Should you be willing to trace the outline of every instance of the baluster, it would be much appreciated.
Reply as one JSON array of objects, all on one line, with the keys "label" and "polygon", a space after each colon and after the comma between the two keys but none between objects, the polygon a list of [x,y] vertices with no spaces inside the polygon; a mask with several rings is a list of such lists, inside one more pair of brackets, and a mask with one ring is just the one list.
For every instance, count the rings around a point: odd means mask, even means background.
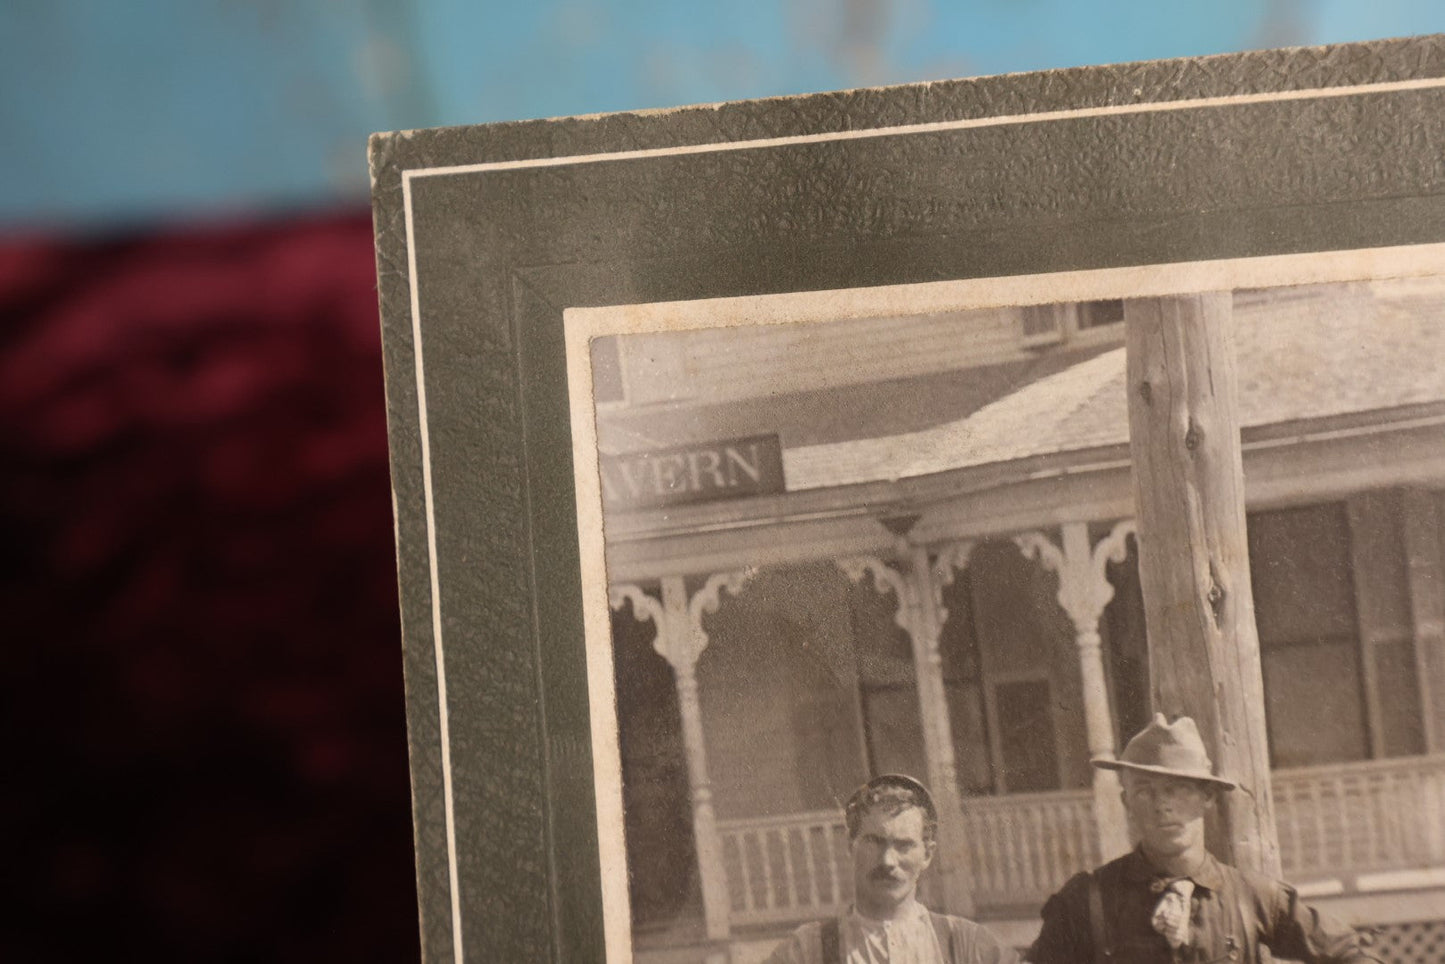
[{"label": "baluster", "polygon": [[1368,852],[1368,860],[1377,865],[1387,859],[1388,848],[1385,844],[1381,832],[1381,810],[1380,803],[1387,795],[1392,782],[1391,775],[1387,772],[1378,772],[1364,778],[1360,802],[1360,815],[1365,825],[1365,845]]},{"label": "baluster", "polygon": [[1048,845],[1048,865],[1045,870],[1044,878],[1041,882],[1044,889],[1051,891],[1055,883],[1059,878],[1059,870],[1064,864],[1063,855],[1067,847],[1068,841],[1066,835],[1069,831],[1067,824],[1068,818],[1067,803],[1050,807],[1049,813],[1047,841]]},{"label": "baluster", "polygon": [[999,830],[999,851],[1000,891],[1005,894],[1012,890],[1019,871],[1019,863],[1014,822],[1006,810],[999,810],[995,816]]},{"label": "baluster", "polygon": [[1445,861],[1445,766],[1437,759],[1433,766],[1434,773],[1422,774],[1420,778],[1420,791],[1417,797],[1419,808],[1411,808],[1417,811],[1417,819],[1424,830],[1423,851],[1435,865]]},{"label": "baluster", "polygon": [[1021,864],[1023,874],[1020,883],[1020,892],[1030,892],[1036,888],[1038,861],[1038,849],[1037,844],[1040,834],[1037,805],[1030,803],[1022,810],[1019,831],[1017,835],[1023,857]]},{"label": "baluster", "polygon": [[757,846],[757,831],[747,830],[738,835],[738,849],[743,856],[743,879],[746,884],[743,888],[743,893],[748,912],[757,913],[757,871],[753,864],[753,854]]},{"label": "baluster", "polygon": [[1327,827],[1330,839],[1336,842],[1338,853],[1329,863],[1332,869],[1356,865],[1356,829],[1350,825],[1349,817],[1352,781],[1346,774],[1337,774],[1333,780],[1336,791],[1336,798],[1328,816],[1333,820],[1333,825]]},{"label": "baluster", "polygon": [[1301,866],[1304,849],[1301,828],[1302,822],[1296,782],[1280,782],[1279,788],[1284,791],[1281,795],[1280,806],[1277,812],[1277,822],[1282,819],[1286,826],[1287,833],[1281,836],[1289,839],[1289,851],[1282,854],[1282,865],[1287,877],[1296,874]]},{"label": "baluster", "polygon": [[1031,849],[1033,853],[1034,878],[1031,882],[1030,892],[1036,892],[1044,888],[1048,874],[1047,865],[1047,852],[1045,842],[1047,838],[1047,806],[1039,802],[1033,809],[1032,818],[1033,831],[1030,835]]},{"label": "baluster", "polygon": [[745,828],[740,828],[732,834],[736,846],[740,889],[742,900],[741,914],[751,911],[753,905],[751,889],[752,885],[747,848],[747,834]]},{"label": "baluster", "polygon": [[803,863],[806,868],[807,880],[808,906],[814,908],[820,907],[821,902],[818,884],[818,872],[816,852],[813,841],[815,833],[820,827],[815,823],[809,823],[802,828],[802,837]]},{"label": "baluster", "polygon": [[1342,863],[1338,867],[1372,866],[1375,856],[1372,840],[1373,830],[1368,809],[1368,797],[1376,781],[1370,774],[1350,776],[1345,774],[1341,780],[1342,797],[1339,809],[1340,833],[1343,843]]},{"label": "baluster", "polygon": [[998,881],[997,894],[1007,894],[1015,886],[1014,882],[1018,873],[1018,862],[1014,814],[1006,807],[1001,807],[989,813],[991,820],[991,828],[996,835],[996,864],[998,872]]},{"label": "baluster", "polygon": [[995,816],[1001,831],[1000,838],[1003,845],[1000,857],[1000,866],[1002,873],[1002,892],[1006,894],[1017,888],[1023,864],[1022,854],[1018,846],[1018,822],[1015,814],[1006,809],[1000,809]]},{"label": "baluster", "polygon": [[[1310,852],[1324,858],[1309,868],[1312,870],[1321,865],[1328,867],[1329,861],[1325,854],[1325,849],[1328,844],[1323,810],[1324,806],[1321,797],[1322,779],[1309,779],[1307,783],[1312,807],[1313,824],[1315,833],[1315,846]],[[1308,860],[1307,854],[1301,853],[1302,862]]]},{"label": "baluster", "polygon": [[1058,830],[1056,834],[1059,841],[1058,861],[1047,884],[1050,891],[1057,889],[1058,885],[1066,878],[1076,864],[1075,855],[1078,846],[1077,831],[1079,820],[1079,814],[1075,805],[1071,802],[1061,805],[1058,811]]},{"label": "baluster", "polygon": [[1039,889],[1044,860],[1044,842],[1045,832],[1044,823],[1045,811],[1042,805],[1035,803],[1030,807],[1028,825],[1029,829],[1025,837],[1030,857],[1031,878],[1028,882],[1028,891],[1031,893]]},{"label": "baluster", "polygon": [[1094,830],[1097,819],[1093,811],[1093,802],[1091,798],[1084,801],[1076,815],[1075,832],[1079,847],[1075,862],[1068,869],[1070,874],[1091,868],[1103,859]]},{"label": "baluster", "polygon": [[732,832],[720,833],[721,846],[725,867],[728,873],[730,891],[736,890],[741,899],[730,899],[733,911],[738,913],[746,907],[746,881],[743,858],[736,834]]},{"label": "baluster", "polygon": [[1035,834],[1033,827],[1036,815],[1032,804],[1028,804],[1019,815],[1019,824],[1013,835],[1014,840],[1019,846],[1019,891],[1029,890],[1033,883],[1033,849],[1032,845]]},{"label": "baluster", "polygon": [[1018,871],[1018,863],[1015,846],[1016,838],[1013,814],[1005,807],[1000,807],[990,813],[992,826],[997,836],[997,847],[996,864],[999,876],[997,893],[1005,894],[1010,891]]},{"label": "baluster", "polygon": [[1350,830],[1345,824],[1344,814],[1348,799],[1346,781],[1342,775],[1336,773],[1330,777],[1326,787],[1327,793],[1332,799],[1322,812],[1323,822],[1323,840],[1334,843],[1336,850],[1334,855],[1326,859],[1325,866],[1332,869],[1349,865],[1350,844],[1349,840]]},{"label": "baluster", "polygon": [[971,800],[966,803],[963,813],[963,838],[967,853],[965,863],[975,897],[987,890],[987,858],[982,845],[981,826],[977,818],[975,802]]},{"label": "baluster", "polygon": [[793,829],[785,827],[779,830],[779,838],[782,851],[783,863],[783,875],[784,885],[782,889],[783,902],[780,906],[795,906],[798,901],[798,889],[799,885],[795,863],[792,858],[792,845]]},{"label": "baluster", "polygon": [[766,909],[771,910],[779,906],[775,876],[773,870],[772,849],[773,831],[765,830],[760,834],[761,842],[762,865],[765,901],[764,905]]},{"label": "baluster", "polygon": [[1062,880],[1066,878],[1075,865],[1075,855],[1079,842],[1077,832],[1079,817],[1078,809],[1072,801],[1061,805],[1058,811],[1058,831],[1056,835],[1059,839],[1059,851],[1057,864],[1052,870],[1052,877],[1048,882],[1049,890],[1054,890]]},{"label": "baluster", "polygon": [[1013,889],[1019,870],[1019,863],[1017,848],[1016,820],[1009,809],[1001,807],[991,814],[997,827],[999,844],[998,865],[1000,873],[999,894],[1007,894]]},{"label": "baluster", "polygon": [[1023,872],[1020,882],[1020,892],[1026,892],[1034,889],[1037,870],[1037,849],[1034,843],[1038,835],[1036,805],[1030,804],[1024,808],[1016,837],[1023,859],[1019,862]]},{"label": "baluster", "polygon": [[[1428,842],[1429,824],[1445,818],[1445,813],[1432,810],[1429,789],[1430,775],[1426,773],[1414,773],[1396,772],[1389,788],[1389,794],[1381,803],[1381,829],[1391,861],[1397,864],[1407,863],[1412,857],[1424,859],[1430,856]],[[1415,826],[1421,829],[1420,839],[1416,840]]]},{"label": "baluster", "polygon": [[1080,804],[1067,808],[1067,845],[1058,878],[1050,884],[1055,888],[1077,870],[1097,862],[1087,849],[1088,842],[1080,831],[1083,826],[1092,824],[1092,810]]},{"label": "baluster", "polygon": [[840,885],[838,869],[838,851],[837,841],[840,835],[836,825],[831,825],[825,828],[825,837],[827,856],[827,871],[832,903],[840,906],[844,901],[843,896],[840,891]]},{"label": "baluster", "polygon": [[983,843],[982,825],[978,818],[976,801],[968,800],[963,813],[963,834],[968,853],[966,864],[976,898],[988,889],[988,862]]},{"label": "baluster", "polygon": [[1405,832],[1405,821],[1415,822],[1418,814],[1429,813],[1421,806],[1423,802],[1417,790],[1417,782],[1408,775],[1396,772],[1388,774],[1377,802],[1376,817],[1382,842],[1382,857],[1395,865],[1409,860],[1414,849],[1411,845],[1412,834]]},{"label": "baluster", "polygon": [[1044,836],[1041,841],[1046,845],[1041,849],[1044,857],[1041,877],[1039,883],[1040,888],[1046,891],[1050,890],[1057,873],[1057,868],[1061,862],[1059,855],[1060,851],[1059,835],[1065,825],[1061,817],[1060,805],[1051,801],[1043,807]]},{"label": "baluster", "polygon": [[766,828],[759,829],[756,836],[757,844],[759,881],[758,908],[759,912],[766,914],[774,906],[770,845],[770,831]]},{"label": "baluster", "polygon": [[1008,851],[1011,845],[1009,831],[1002,818],[1001,812],[987,811],[985,829],[992,859],[992,889],[995,894],[1007,891],[1009,877],[1009,860]]},{"label": "baluster", "polygon": [[[1386,815],[1398,857],[1407,860],[1428,851],[1428,846],[1422,849],[1422,842],[1416,829],[1421,828],[1426,834],[1445,817],[1445,811],[1432,810],[1430,797],[1431,775],[1420,774],[1407,779],[1407,788],[1387,802]],[[1442,855],[1435,855],[1437,861]]]},{"label": "baluster", "polygon": [[988,811],[980,810],[977,817],[976,834],[980,850],[980,891],[986,891],[991,894],[998,892],[1000,886],[999,875],[1000,860],[997,851],[999,844],[999,836],[990,819]]}]

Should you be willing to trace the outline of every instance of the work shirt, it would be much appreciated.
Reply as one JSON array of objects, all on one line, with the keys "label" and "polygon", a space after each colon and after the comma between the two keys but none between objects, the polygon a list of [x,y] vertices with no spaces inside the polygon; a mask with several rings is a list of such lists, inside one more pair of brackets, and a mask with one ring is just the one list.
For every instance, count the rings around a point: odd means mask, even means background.
[{"label": "work shirt", "polygon": [[[982,926],[962,918],[932,914],[915,900],[891,921],[875,921],[851,910],[837,919],[839,962],[824,961],[823,944],[824,922],[814,922],[800,926],[776,948],[764,964],[1018,964],[1017,952],[1003,946]],[[938,922],[942,922],[949,949],[940,944]]]},{"label": "work shirt", "polygon": [[[1190,901],[1190,941],[1176,951],[1150,922],[1171,878],[1154,868],[1141,851],[1137,850],[1095,870],[1106,945],[1113,951],[1110,960],[1124,964],[1209,964],[1228,962],[1258,964],[1261,944],[1276,956],[1311,964],[1360,964],[1379,960],[1363,949],[1354,930],[1302,904],[1293,888],[1279,881],[1226,866],[1209,855],[1190,879],[1195,884]],[[1078,874],[1044,905],[1042,930],[1025,958],[1034,964],[1096,964],[1088,874]]]}]

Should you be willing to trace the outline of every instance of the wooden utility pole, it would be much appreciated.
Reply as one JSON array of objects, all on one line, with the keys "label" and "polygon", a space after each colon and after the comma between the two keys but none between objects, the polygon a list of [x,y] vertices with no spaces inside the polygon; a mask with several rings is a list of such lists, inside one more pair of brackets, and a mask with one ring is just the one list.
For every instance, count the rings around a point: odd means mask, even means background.
[{"label": "wooden utility pole", "polygon": [[1280,865],[1270,779],[1262,676],[1248,559],[1233,336],[1232,297],[1228,292],[1127,300],[1125,307],[1129,423],[1137,512],[1140,577],[1145,607],[1153,707],[1170,718],[1193,716],[1220,774],[1238,782],[1240,789],[1221,795],[1218,821],[1210,829],[1210,844],[1217,856],[1237,866],[1278,876]]}]

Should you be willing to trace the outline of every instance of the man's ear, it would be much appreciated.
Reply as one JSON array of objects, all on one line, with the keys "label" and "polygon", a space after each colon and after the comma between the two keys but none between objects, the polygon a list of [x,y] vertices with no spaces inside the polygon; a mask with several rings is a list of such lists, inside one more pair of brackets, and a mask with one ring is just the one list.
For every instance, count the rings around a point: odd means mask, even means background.
[{"label": "man's ear", "polygon": [[937,842],[936,838],[925,842],[925,852],[924,867],[926,868],[932,862],[937,850]]}]

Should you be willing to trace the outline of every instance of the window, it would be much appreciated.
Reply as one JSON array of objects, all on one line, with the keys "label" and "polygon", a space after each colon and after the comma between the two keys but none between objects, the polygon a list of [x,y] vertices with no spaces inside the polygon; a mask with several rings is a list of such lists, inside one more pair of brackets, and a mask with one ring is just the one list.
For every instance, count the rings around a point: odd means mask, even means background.
[{"label": "window", "polygon": [[1025,347],[1036,347],[1057,344],[1063,340],[1066,329],[1063,306],[1059,305],[1033,305],[1022,307],[1022,342]]},{"label": "window", "polygon": [[1026,348],[1040,348],[1067,343],[1085,336],[1084,341],[1095,342],[1119,337],[1119,330],[1124,320],[1124,303],[1122,299],[1109,299],[1070,304],[1057,304],[1026,306],[1021,309],[1021,344]]},{"label": "window", "polygon": [[1008,793],[1036,792],[1058,789],[1060,781],[1056,742],[1053,737],[1052,696],[1049,681],[1044,678],[996,682],[992,687],[998,731],[1000,783],[1002,791]]},{"label": "window", "polygon": [[1078,307],[1077,326],[1079,331],[1089,330],[1124,323],[1124,304],[1122,298],[1081,303]]},{"label": "window", "polygon": [[1057,605],[1057,578],[1023,555],[1011,540],[986,540],[975,546],[968,565],[944,591],[943,605],[949,615],[940,631],[940,647],[960,789],[965,795],[1021,793],[1088,785],[1087,751],[1080,727],[1068,722],[1083,716],[1080,694],[1055,677],[1057,659],[1077,676],[1073,630]]},{"label": "window", "polygon": [[[1394,489],[1356,494],[1344,502],[1248,514],[1248,532],[1251,570],[1273,766],[1290,767],[1425,753],[1424,704],[1419,677],[1412,598],[1417,592],[1406,556],[1412,542],[1426,548],[1437,544],[1438,523],[1408,514],[1409,494]],[[1121,743],[1143,727],[1150,714],[1147,645],[1135,547],[1123,565],[1109,565],[1108,576],[1116,591],[1100,624]],[[1091,534],[1097,540],[1107,528],[1100,524]]]},{"label": "window", "polygon": [[1368,759],[1370,744],[1365,712],[1348,519],[1341,503],[1251,514],[1248,519],[1249,550],[1266,697],[1266,714],[1273,767],[1287,767]]}]

